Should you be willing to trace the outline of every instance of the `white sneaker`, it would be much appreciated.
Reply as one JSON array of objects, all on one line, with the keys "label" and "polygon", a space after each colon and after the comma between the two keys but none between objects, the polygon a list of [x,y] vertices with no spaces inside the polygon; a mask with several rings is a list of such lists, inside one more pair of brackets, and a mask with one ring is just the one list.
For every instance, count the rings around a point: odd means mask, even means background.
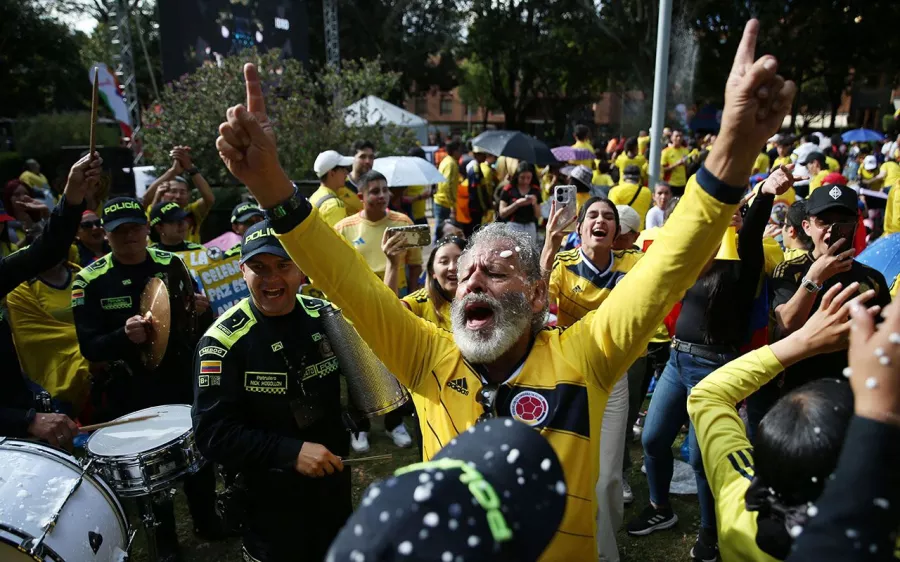
[{"label": "white sneaker", "polygon": [[360,453],[369,451],[370,446],[369,445],[368,436],[368,432],[360,432],[357,434],[351,434],[351,446],[354,451]]},{"label": "white sneaker", "polygon": [[408,447],[412,445],[412,439],[403,423],[402,423],[394,429],[387,432],[389,434],[396,446],[403,448]]},{"label": "white sneaker", "polygon": [[629,483],[623,477],[622,483],[623,495],[623,499],[625,504],[631,504],[634,500],[634,495]]}]

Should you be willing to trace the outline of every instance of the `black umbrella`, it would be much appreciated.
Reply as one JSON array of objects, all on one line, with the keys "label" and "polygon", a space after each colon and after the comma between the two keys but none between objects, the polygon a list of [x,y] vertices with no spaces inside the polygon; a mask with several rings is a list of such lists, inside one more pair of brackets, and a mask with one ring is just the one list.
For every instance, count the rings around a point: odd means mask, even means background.
[{"label": "black umbrella", "polygon": [[497,156],[504,156],[529,162],[537,166],[542,166],[558,163],[549,147],[544,143],[530,136],[518,131],[493,130],[485,132],[472,139],[472,145]]}]

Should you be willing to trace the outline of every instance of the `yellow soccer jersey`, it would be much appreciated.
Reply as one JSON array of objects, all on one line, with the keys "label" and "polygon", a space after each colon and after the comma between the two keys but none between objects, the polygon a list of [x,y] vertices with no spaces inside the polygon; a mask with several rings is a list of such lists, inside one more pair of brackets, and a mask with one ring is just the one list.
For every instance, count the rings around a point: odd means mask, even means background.
[{"label": "yellow soccer jersey", "polygon": [[320,217],[331,227],[335,226],[338,222],[348,216],[345,204],[337,193],[324,185],[320,185],[319,187],[309,198],[310,203],[314,206],[318,208]]},{"label": "yellow soccer jersey", "polygon": [[341,186],[336,192],[338,196],[344,204],[345,212],[348,216],[360,212],[363,208],[363,204],[358,194],[345,186]]},{"label": "yellow soccer jersey", "polygon": [[[669,166],[674,164],[686,156],[689,152],[688,148],[682,147],[677,148],[670,146],[662,150],[661,157],[661,166]],[[667,181],[671,186],[680,187],[686,185],[687,181],[685,164],[681,164],[669,172],[664,173],[664,178],[667,174]]]},{"label": "yellow soccer jersey", "polygon": [[[645,224],[646,215],[653,203],[652,196],[649,188],[625,182],[621,182],[610,190],[608,197],[615,205],[630,205],[638,214],[640,218],[640,228],[642,231]],[[638,188],[640,191],[635,199],[635,192]]]},{"label": "yellow soccer jersey", "polygon": [[452,331],[450,312],[450,303],[444,301],[436,311],[433,303],[426,288],[422,288],[408,295],[401,299],[410,310],[417,316],[426,320],[447,331]]},{"label": "yellow soccer jersey", "polygon": [[885,174],[884,187],[892,187],[900,185],[900,164],[895,161],[888,161],[881,165],[880,172]]},{"label": "yellow soccer jersey", "polygon": [[592,157],[585,160],[581,160],[571,161],[570,164],[577,166],[582,165],[590,169],[593,167],[593,160],[594,148],[589,141],[577,141],[570,147],[577,149],[584,149],[590,151]]},{"label": "yellow soccer jersey", "polygon": [[626,167],[630,165],[634,165],[643,170],[643,166],[647,164],[647,160],[644,156],[639,154],[634,158],[628,158],[627,154],[623,152],[615,159],[614,165],[618,168],[620,181],[624,180],[624,172]]},{"label": "yellow soccer jersey", "polygon": [[637,138],[638,148],[638,152],[642,155],[646,155],[649,149],[651,142],[651,138],[648,136],[640,136]]},{"label": "yellow soccer jersey", "polygon": [[592,178],[592,184],[597,186],[610,187],[614,185],[614,183],[611,176],[608,174],[601,173],[599,169],[595,169],[593,173]]},{"label": "yellow soccer jersey", "polygon": [[551,272],[548,291],[549,302],[558,304],[557,325],[564,328],[574,324],[589,312],[598,308],[606,299],[612,290],[632,268],[644,254],[636,250],[625,250],[611,253],[611,261],[607,269],[600,273],[579,248],[557,254]]},{"label": "yellow soccer jersey", "polygon": [[440,183],[434,196],[434,203],[447,208],[453,209],[455,208],[458,186],[460,182],[460,175],[459,166],[456,160],[447,154],[439,164],[439,172],[449,181]]},{"label": "yellow soccer jersey", "polygon": [[771,171],[783,165],[786,166],[791,164],[792,160],[790,156],[783,157],[778,157],[772,162]]},{"label": "yellow soccer jersey", "polygon": [[[878,169],[870,171],[865,169],[864,167],[860,167],[858,174],[861,179],[870,180],[876,177],[879,173]],[[874,191],[878,191],[882,189],[885,185],[884,180],[879,180],[870,183],[869,185],[862,185],[863,188]]]},{"label": "yellow soccer jersey", "polygon": [[745,496],[755,472],[751,444],[746,435],[744,424],[734,407],[785,369],[767,346],[747,354],[716,370],[693,388],[688,399],[688,409],[701,451],[705,471],[716,505],[716,519],[721,559],[725,561],[752,562],[775,562],[775,559],[760,550],[755,541],[757,530],[757,513],[746,510]]},{"label": "yellow soccer jersey", "polygon": [[770,168],[770,157],[765,153],[761,153],[757,155],[752,171],[753,174],[762,173],[767,173]]},{"label": "yellow soccer jersey", "polygon": [[829,172],[840,172],[840,165],[839,161],[832,157],[826,155],[826,166]]},{"label": "yellow soccer jersey", "polygon": [[827,175],[831,173],[828,169],[822,170],[810,179],[809,188],[809,192],[810,194],[817,189],[823,185],[824,179]]},{"label": "yellow soccer jersey", "polygon": [[[520,367],[498,392],[497,406],[499,415],[511,415],[543,433],[558,454],[565,474],[565,489],[568,500],[565,517],[542,560],[592,560],[596,558],[595,525],[596,502],[594,489],[599,473],[600,429],[609,391],[642,352],[674,304],[679,301],[716,250],[741,197],[702,168],[687,192],[643,259],[622,279],[603,304],[567,329],[544,329],[537,333],[532,346]],[[344,312],[366,342],[404,386],[412,392],[418,408],[425,460],[430,458],[459,433],[474,425],[484,411],[476,399],[483,382],[478,368],[465,361],[455,343],[452,334],[411,313],[371,271],[363,257],[351,248],[312,211],[299,225],[278,236],[291,257]]]},{"label": "yellow soccer jersey", "polygon": [[888,194],[885,210],[884,221],[883,227],[885,236],[900,232],[900,181],[893,186]]},{"label": "yellow soccer jersey", "polygon": [[[388,210],[387,216],[376,222],[364,219],[359,213],[342,220],[335,225],[335,229],[363,256],[370,268],[383,280],[387,258],[382,250],[381,245],[384,232],[388,227],[409,226],[414,223],[404,214]],[[421,248],[408,248],[406,252],[406,258],[405,265],[422,265],[422,259]],[[398,288],[402,290],[407,287],[406,272],[406,266],[398,267]],[[314,280],[318,278],[311,276]]]}]

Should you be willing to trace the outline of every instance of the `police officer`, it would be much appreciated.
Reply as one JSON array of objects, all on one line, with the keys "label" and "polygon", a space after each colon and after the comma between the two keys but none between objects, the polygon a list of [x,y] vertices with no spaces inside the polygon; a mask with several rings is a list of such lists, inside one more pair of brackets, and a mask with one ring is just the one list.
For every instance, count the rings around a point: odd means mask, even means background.
[{"label": "police officer", "polygon": [[[151,406],[191,402],[190,374],[192,349],[197,337],[194,316],[196,299],[188,271],[178,255],[146,246],[148,226],[144,210],[135,198],[121,197],[109,200],[103,208],[102,219],[112,251],[78,273],[72,290],[72,304],[78,341],[83,355],[91,362],[112,362],[106,389],[107,402],[98,417],[109,419]],[[152,370],[146,368],[141,358],[142,345],[148,340],[148,320],[140,315],[140,296],[148,280],[155,277],[163,279],[169,289],[172,324],[167,350],[159,366]],[[211,540],[225,537],[215,510],[215,477],[212,465],[208,463],[201,471],[185,480],[185,490],[197,535]],[[157,532],[161,560],[178,560],[172,503],[154,503],[154,513],[161,524]]]},{"label": "police officer", "polygon": [[350,471],[345,471],[340,458],[349,452],[349,436],[341,420],[339,368],[318,312],[328,302],[297,295],[303,275],[284,250],[267,221],[253,225],[242,238],[241,268],[251,295],[222,315],[200,340],[194,357],[195,397],[192,415],[197,443],[204,456],[241,475],[243,483],[243,555],[245,561],[322,561],[329,545],[351,512]]},{"label": "police officer", "polygon": [[153,207],[150,213],[150,237],[153,242],[152,247],[171,252],[179,252],[205,249],[202,245],[194,242],[186,241],[188,230],[187,218],[191,215],[173,201],[159,203]]},{"label": "police officer", "polygon": [[[231,217],[232,232],[242,237],[247,230],[253,225],[265,219],[263,211],[255,203],[247,202],[243,202],[234,207]],[[241,245],[240,242],[224,253],[226,258],[240,255],[240,249]]]}]

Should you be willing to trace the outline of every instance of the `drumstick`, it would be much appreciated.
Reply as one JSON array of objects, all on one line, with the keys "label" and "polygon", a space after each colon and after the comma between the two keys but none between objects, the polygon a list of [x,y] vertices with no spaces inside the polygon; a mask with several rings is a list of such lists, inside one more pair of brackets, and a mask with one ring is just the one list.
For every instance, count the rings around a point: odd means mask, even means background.
[{"label": "drumstick", "polygon": [[159,416],[159,414],[150,414],[147,415],[124,419],[84,426],[80,428],[80,432],[89,432],[105,428],[149,419],[154,418]]},{"label": "drumstick", "polygon": [[387,460],[392,458],[392,454],[388,453],[388,454],[377,455],[366,457],[346,459],[342,459],[342,462],[344,465],[377,460]]},{"label": "drumstick", "polygon": [[92,159],[96,148],[96,126],[98,110],[98,69],[96,66],[94,70],[92,94],[91,119],[90,128],[89,153],[89,159]]}]

